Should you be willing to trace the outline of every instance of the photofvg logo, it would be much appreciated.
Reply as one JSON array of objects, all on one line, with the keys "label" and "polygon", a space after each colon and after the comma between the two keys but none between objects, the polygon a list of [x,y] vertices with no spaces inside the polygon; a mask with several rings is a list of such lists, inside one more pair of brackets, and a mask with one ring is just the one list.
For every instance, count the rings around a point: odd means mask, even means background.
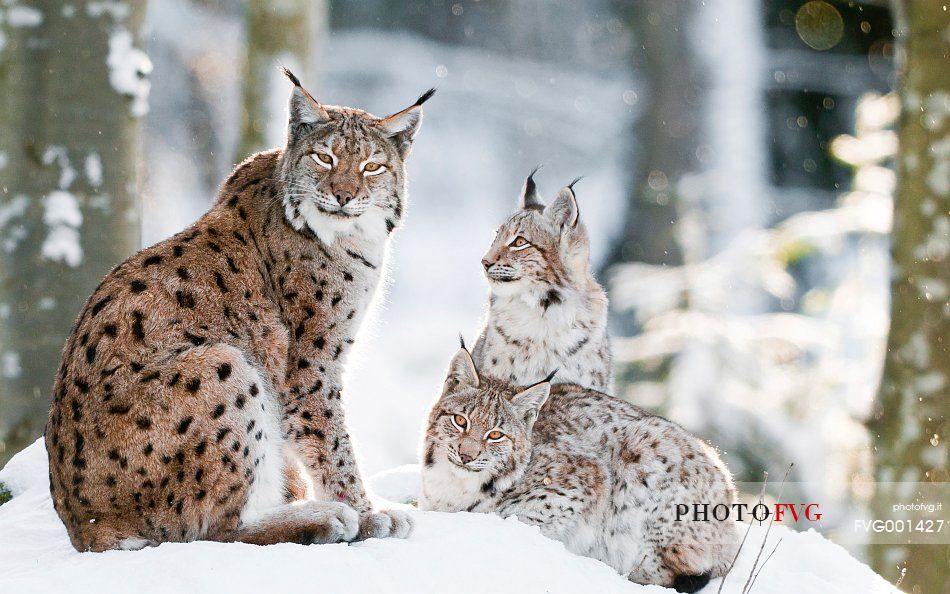
[{"label": "photofvg logo", "polygon": [[675,522],[736,522],[758,525],[774,524],[798,531],[813,529],[836,543],[846,545],[903,544],[950,544],[950,483],[902,483],[866,481],[851,483],[850,488],[830,489],[825,484],[808,482],[768,483],[736,483],[739,502],[728,504],[719,502],[679,501],[665,511]]},{"label": "photofvg logo", "polygon": [[751,505],[746,503],[720,504],[711,505],[707,503],[679,503],[675,505],[675,521],[687,520],[692,521],[725,521],[730,520],[742,522],[753,521],[764,523],[772,520],[781,523],[787,521],[797,523],[802,521],[817,522],[823,519],[819,503],[774,503],[768,504],[761,502]]}]

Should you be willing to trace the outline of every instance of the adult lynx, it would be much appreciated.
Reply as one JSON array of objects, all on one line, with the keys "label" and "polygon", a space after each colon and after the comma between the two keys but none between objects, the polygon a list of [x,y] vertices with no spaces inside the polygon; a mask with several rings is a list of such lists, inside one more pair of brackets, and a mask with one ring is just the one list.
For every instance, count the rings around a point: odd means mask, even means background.
[{"label": "adult lynx", "polygon": [[[407,108],[382,120],[358,109],[321,105],[286,71],[293,84],[286,148],[254,155],[238,166],[223,186],[212,209],[188,229],[129,258],[110,273],[92,295],[69,336],[57,376],[46,433],[54,505],[76,549],[94,551],[147,546],[166,541],[327,542],[374,536],[406,536],[412,527],[408,516],[399,512],[373,513],[355,464],[340,395],[344,360],[380,278],[388,238],[402,217],[406,198],[404,163],[422,119],[422,105],[431,91]],[[306,501],[287,503],[289,490],[310,495]]]}]

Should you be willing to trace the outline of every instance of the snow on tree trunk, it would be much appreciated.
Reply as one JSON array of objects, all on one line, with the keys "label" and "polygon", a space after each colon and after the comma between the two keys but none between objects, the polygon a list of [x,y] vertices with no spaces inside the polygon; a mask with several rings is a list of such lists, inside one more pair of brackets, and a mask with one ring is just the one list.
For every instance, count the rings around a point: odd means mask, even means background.
[{"label": "snow on tree trunk", "polygon": [[[946,415],[950,385],[950,307],[948,303],[947,255],[950,250],[950,112],[950,13],[941,2],[905,1],[902,7],[905,19],[906,45],[901,97],[902,105],[898,160],[898,184],[892,240],[893,261],[891,323],[884,373],[875,414],[869,425],[875,442],[877,492],[876,515],[882,518],[889,517],[891,503],[913,503],[915,492],[912,482],[948,482]],[[891,581],[906,567],[902,586],[910,592],[949,592],[947,545],[879,545],[870,548],[875,569]]]},{"label": "snow on tree trunk", "polygon": [[139,212],[136,192],[139,119],[147,110],[149,58],[137,48],[145,2],[111,2],[38,0],[25,4],[0,6],[0,251],[0,464],[43,432],[50,398],[50,392],[65,338],[85,300],[108,270],[138,248]]},{"label": "snow on tree trunk", "polygon": [[[286,121],[283,115],[288,89],[277,66],[285,66],[293,70],[311,92],[318,93],[312,78],[318,42],[327,25],[327,5],[323,0],[250,0],[247,9],[247,44],[243,91],[242,131],[236,160],[240,161],[252,153],[276,146],[283,139],[284,128],[270,130],[267,126]],[[274,93],[279,81],[283,82],[278,93]]]}]

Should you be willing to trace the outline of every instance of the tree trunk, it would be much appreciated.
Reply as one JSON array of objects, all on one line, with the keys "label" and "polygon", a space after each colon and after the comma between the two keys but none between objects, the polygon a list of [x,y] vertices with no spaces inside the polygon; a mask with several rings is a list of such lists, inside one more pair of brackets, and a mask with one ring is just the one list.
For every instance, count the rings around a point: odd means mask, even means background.
[{"label": "tree trunk", "polygon": [[637,142],[636,158],[637,166],[630,181],[632,189],[622,234],[609,259],[608,265],[620,262],[639,261],[651,264],[682,264],[682,258],[675,227],[678,220],[676,185],[683,174],[700,168],[695,153],[700,126],[699,69],[688,34],[688,23],[697,10],[696,3],[687,1],[644,0],[636,3],[621,3],[621,17],[628,22],[635,35],[631,56],[632,66],[645,77],[648,86],[643,109],[632,133]]},{"label": "tree trunk", "polygon": [[[940,2],[911,0],[903,3],[906,39],[901,95],[902,105],[899,152],[897,162],[899,176],[892,241],[893,262],[891,320],[884,374],[874,417],[869,424],[875,441],[877,493],[875,503],[875,517],[888,519],[892,503],[913,503],[914,491],[908,483],[939,483],[948,481],[946,440],[949,434],[946,417],[950,384],[950,311],[947,300],[948,213],[950,203],[950,42],[945,33],[950,27],[950,15]],[[948,574],[950,546],[944,545],[874,545],[870,550],[875,569],[893,582],[907,568],[901,586],[909,592],[950,592]]]},{"label": "tree trunk", "polygon": [[247,10],[247,50],[244,75],[242,129],[236,161],[242,160],[252,153],[273,147],[282,137],[284,128],[269,131],[268,124],[284,121],[285,99],[289,94],[289,87],[283,86],[279,101],[271,101],[275,80],[284,80],[278,69],[279,65],[288,67],[300,78],[305,86],[319,98],[314,81],[309,79],[314,75],[313,63],[319,39],[325,31],[327,20],[327,6],[325,0],[250,0]]},{"label": "tree trunk", "polygon": [[0,131],[0,378],[0,464],[43,433],[54,375],[59,365],[63,342],[85,300],[108,270],[139,247],[139,209],[136,191],[140,117],[146,109],[148,58],[136,48],[145,2],[73,2],[66,5],[57,0],[33,0],[10,8],[0,7]]}]

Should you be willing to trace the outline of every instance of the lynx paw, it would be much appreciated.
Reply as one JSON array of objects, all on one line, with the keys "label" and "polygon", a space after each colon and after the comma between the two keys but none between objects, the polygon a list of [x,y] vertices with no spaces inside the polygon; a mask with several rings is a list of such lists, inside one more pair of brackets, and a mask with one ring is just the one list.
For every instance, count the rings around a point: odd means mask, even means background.
[{"label": "lynx paw", "polygon": [[301,544],[324,544],[353,541],[359,532],[360,520],[358,513],[352,508],[346,504],[334,502],[319,502],[315,501],[306,503],[307,512],[311,513],[311,527],[302,533],[300,540]]},{"label": "lynx paw", "polygon": [[370,538],[406,538],[411,534],[414,524],[412,517],[406,512],[398,510],[386,510],[365,514],[360,519],[359,534],[358,539],[362,540]]}]

